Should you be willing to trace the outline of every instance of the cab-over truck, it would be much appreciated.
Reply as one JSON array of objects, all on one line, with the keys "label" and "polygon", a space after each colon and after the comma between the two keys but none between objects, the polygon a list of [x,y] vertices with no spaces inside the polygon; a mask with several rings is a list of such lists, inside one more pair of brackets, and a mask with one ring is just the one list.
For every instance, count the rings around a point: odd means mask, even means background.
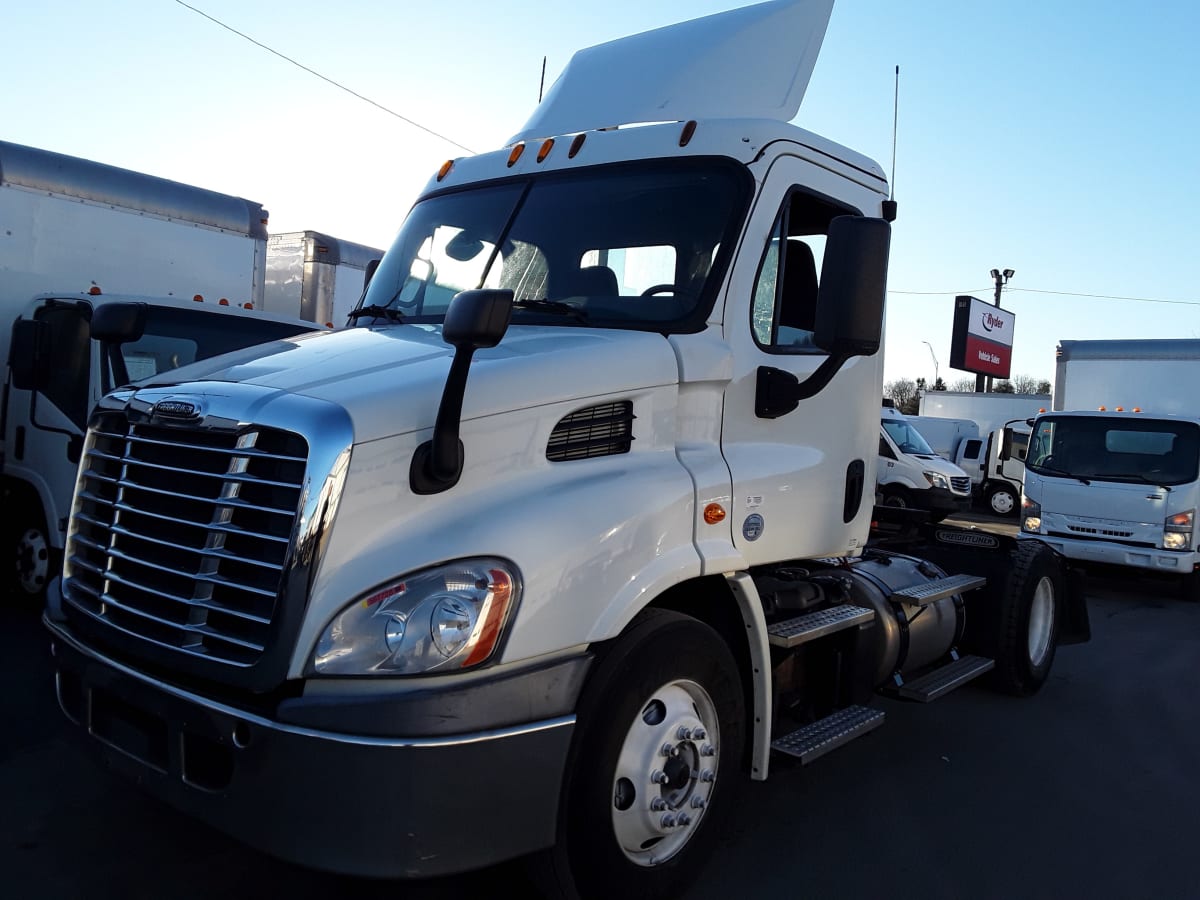
[{"label": "cab-over truck", "polygon": [[62,708],[98,755],[157,795],[267,852],[325,870],[388,877],[440,876],[528,854],[549,895],[674,897],[705,860],[744,778],[767,779],[773,746],[788,764],[805,763],[882,723],[876,693],[927,701],[981,673],[1012,694],[1032,694],[1047,678],[1059,642],[1087,637],[1086,608],[1059,556],[1041,544],[928,525],[922,555],[869,544],[882,370],[880,339],[892,207],[882,171],[869,159],[792,125],[830,15],[831,1],[766,3],[582,50],[507,148],[446,163],[430,181],[374,275],[351,328],[185,368],[104,399],[90,422],[62,580],[47,609]]}]

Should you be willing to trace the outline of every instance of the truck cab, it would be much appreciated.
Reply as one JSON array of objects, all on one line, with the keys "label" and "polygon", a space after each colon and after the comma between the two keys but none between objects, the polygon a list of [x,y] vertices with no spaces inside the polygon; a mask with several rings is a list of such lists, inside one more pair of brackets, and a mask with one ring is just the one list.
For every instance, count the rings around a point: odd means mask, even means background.
[{"label": "truck cab", "polygon": [[953,513],[963,511],[968,507],[971,495],[971,478],[961,467],[936,453],[910,420],[893,407],[883,406],[882,411],[879,444],[877,487],[882,505],[928,510],[931,521],[939,521]]}]

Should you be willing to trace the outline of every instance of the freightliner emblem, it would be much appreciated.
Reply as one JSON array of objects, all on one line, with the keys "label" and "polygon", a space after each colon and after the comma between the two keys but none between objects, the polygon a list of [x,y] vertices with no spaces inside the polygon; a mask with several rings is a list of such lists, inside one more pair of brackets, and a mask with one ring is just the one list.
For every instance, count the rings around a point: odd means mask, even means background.
[{"label": "freightliner emblem", "polygon": [[153,416],[176,419],[189,419],[198,418],[201,414],[201,410],[198,404],[190,401],[167,399],[154,404],[153,411]]}]

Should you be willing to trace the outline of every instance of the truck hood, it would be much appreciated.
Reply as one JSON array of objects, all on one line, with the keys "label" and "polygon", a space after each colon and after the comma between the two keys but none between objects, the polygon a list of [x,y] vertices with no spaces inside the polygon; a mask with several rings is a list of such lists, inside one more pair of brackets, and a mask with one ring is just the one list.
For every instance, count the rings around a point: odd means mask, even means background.
[{"label": "truck hood", "polygon": [[[219,395],[221,382],[248,384],[336,403],[346,408],[353,420],[356,444],[433,426],[454,350],[442,341],[440,325],[400,325],[381,328],[355,328],[273,342],[178,368],[138,387],[180,387],[180,394]],[[646,332],[538,326],[511,326],[500,345],[474,354],[461,416],[465,420],[576,398],[583,403],[587,397],[677,383],[680,374],[672,346],[660,335]]]}]

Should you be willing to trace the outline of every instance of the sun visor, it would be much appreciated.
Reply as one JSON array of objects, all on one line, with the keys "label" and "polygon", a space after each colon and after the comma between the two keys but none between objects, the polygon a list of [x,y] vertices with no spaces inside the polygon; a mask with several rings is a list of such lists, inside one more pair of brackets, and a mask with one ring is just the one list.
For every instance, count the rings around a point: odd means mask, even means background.
[{"label": "sun visor", "polygon": [[575,54],[522,129],[510,142],[628,124],[696,119],[753,118],[789,121],[797,114],[820,51],[834,0],[776,0],[657,29],[581,50]]}]

